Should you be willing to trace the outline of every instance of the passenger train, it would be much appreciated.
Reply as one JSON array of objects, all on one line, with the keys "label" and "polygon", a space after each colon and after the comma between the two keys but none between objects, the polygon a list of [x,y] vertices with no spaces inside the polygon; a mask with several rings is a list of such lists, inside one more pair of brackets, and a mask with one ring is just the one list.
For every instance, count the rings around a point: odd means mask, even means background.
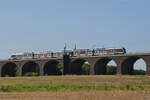
[{"label": "passenger train", "polygon": [[124,54],[126,53],[126,49],[124,48],[98,48],[94,49],[79,49],[69,50],[65,50],[58,52],[49,51],[47,52],[41,52],[37,53],[33,52],[17,53],[12,54],[10,59],[15,60],[31,59],[37,59],[52,58],[59,58],[63,57],[64,54],[66,54],[70,56],[70,57],[74,57],[87,56],[93,56],[108,55],[119,55]]}]

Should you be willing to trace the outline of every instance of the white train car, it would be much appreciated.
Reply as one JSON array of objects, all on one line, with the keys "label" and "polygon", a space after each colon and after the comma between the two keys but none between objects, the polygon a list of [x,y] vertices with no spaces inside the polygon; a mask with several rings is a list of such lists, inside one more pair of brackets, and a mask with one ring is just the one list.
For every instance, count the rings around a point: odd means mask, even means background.
[{"label": "white train car", "polygon": [[97,48],[92,50],[90,49],[77,49],[71,50],[59,51],[55,52],[51,51],[43,52],[36,52],[38,53],[33,52],[17,53],[12,54],[11,57],[12,60],[16,60],[29,59],[39,59],[54,58],[62,58],[64,54],[66,54],[70,56],[71,57],[75,56],[73,57],[87,56],[93,56],[108,55],[113,55],[124,54],[126,53],[126,49],[124,48]]}]

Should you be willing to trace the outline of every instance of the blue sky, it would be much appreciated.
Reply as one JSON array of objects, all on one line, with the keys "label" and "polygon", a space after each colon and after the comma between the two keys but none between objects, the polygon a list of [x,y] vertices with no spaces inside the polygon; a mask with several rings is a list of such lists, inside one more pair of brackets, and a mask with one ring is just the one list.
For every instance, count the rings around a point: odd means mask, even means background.
[{"label": "blue sky", "polygon": [[55,50],[59,50],[63,49],[65,43],[67,43],[69,49],[73,49],[76,43],[78,48],[108,47],[125,47],[128,52],[145,52],[150,51],[150,45],[149,47],[150,39],[150,0],[1,0],[0,3],[0,59],[7,58],[14,52],[39,51]]}]

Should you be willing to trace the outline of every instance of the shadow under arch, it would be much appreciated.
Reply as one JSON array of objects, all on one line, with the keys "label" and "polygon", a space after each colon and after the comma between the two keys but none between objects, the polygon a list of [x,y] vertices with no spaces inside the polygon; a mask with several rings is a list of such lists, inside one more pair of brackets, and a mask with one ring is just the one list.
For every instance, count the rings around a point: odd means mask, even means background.
[{"label": "shadow under arch", "polygon": [[[90,66],[87,60],[84,59],[78,59],[71,62],[70,67],[69,67],[69,74],[72,74],[72,75],[85,75],[85,74],[88,75],[89,74]],[[87,64],[87,65],[84,65],[84,64]],[[88,66],[87,66],[88,65]]]},{"label": "shadow under arch", "polygon": [[46,63],[43,68],[44,74],[45,75],[62,75],[63,68],[62,67],[57,60],[53,60],[46,62]]},{"label": "shadow under arch", "polygon": [[22,76],[23,76],[27,73],[33,72],[37,73],[38,76],[40,72],[40,67],[39,66],[36,62],[30,61],[29,61],[25,63],[22,68]]},{"label": "shadow under arch", "polygon": [[4,77],[8,75],[10,77],[15,77],[17,73],[17,65],[15,63],[9,62],[5,64],[2,66],[2,77]]},{"label": "shadow under arch", "polygon": [[121,74],[126,75],[135,75],[134,70],[134,66],[135,62],[139,60],[140,59],[142,59],[145,63],[146,65],[146,61],[141,57],[136,57],[132,56],[134,57],[130,57],[126,59],[125,59],[121,65]]},{"label": "shadow under arch", "polygon": [[[111,58],[102,58],[97,61],[96,62],[94,66],[94,69],[95,75],[107,75],[107,70],[106,65],[107,67],[108,63],[113,61],[115,65],[116,69],[115,67],[115,72],[114,72],[116,75],[117,71],[117,65],[115,61]],[[112,66],[111,64],[110,68]]]}]

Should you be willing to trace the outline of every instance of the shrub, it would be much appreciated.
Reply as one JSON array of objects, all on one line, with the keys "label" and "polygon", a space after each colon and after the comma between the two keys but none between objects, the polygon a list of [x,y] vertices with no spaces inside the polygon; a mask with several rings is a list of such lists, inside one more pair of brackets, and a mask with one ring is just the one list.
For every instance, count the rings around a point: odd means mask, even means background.
[{"label": "shrub", "polygon": [[16,67],[16,75],[14,76],[20,76],[19,71],[18,67],[17,69]]},{"label": "shrub", "polygon": [[59,65],[58,63],[57,68],[57,75],[62,75],[63,73],[63,68],[60,63]]},{"label": "shrub", "polygon": [[5,77],[9,77],[8,73],[6,76],[5,74]]},{"label": "shrub", "polygon": [[28,72],[23,75],[25,76],[38,76],[38,73],[34,72]]},{"label": "shrub", "polygon": [[115,75],[117,71],[117,67],[115,66],[106,66],[107,71],[106,74],[111,75]]},{"label": "shrub", "polygon": [[83,74],[88,75],[89,75],[90,69],[90,68],[89,64],[84,63],[82,66],[82,68]]},{"label": "shrub", "polygon": [[134,75],[146,75],[146,71],[142,70],[134,70]]}]

